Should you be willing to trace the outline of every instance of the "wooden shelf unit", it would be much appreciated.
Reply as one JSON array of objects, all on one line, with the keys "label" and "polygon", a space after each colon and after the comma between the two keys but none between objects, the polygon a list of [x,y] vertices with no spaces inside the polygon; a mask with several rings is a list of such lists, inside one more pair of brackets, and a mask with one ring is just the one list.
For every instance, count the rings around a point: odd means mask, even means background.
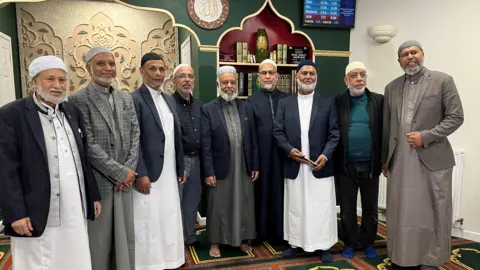
[{"label": "wooden shelf unit", "polygon": [[[217,61],[217,67],[228,65],[234,66],[239,74],[242,73],[247,84],[243,89],[243,93],[238,93],[240,98],[246,98],[257,90],[244,89],[251,83],[246,79],[249,75],[258,73],[259,63],[226,62],[220,61],[220,54],[232,54],[236,55],[236,42],[248,42],[248,52],[254,54],[256,43],[255,39],[257,31],[260,27],[266,29],[269,45],[269,50],[274,51],[277,44],[287,44],[287,46],[296,46],[307,47],[309,51],[307,59],[314,60],[313,53],[313,48],[310,37],[305,34],[291,33],[296,29],[292,29],[293,23],[283,16],[277,13],[271,1],[267,1],[261,10],[246,19],[242,22],[241,29],[235,28],[226,30],[219,41],[219,53]],[[285,75],[283,82],[284,82],[282,91],[292,92],[287,83],[288,81],[290,86],[295,85],[294,72],[298,64],[277,64],[278,72],[281,75]],[[239,95],[247,93],[247,95]]]}]

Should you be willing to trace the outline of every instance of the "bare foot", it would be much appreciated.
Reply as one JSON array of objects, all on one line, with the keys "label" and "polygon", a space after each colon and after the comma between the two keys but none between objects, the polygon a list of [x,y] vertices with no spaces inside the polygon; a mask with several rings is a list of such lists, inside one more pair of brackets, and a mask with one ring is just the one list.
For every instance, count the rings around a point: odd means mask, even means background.
[{"label": "bare foot", "polygon": [[211,257],[218,258],[221,256],[219,248],[219,245],[217,244],[211,244],[210,251],[209,253]]},{"label": "bare foot", "polygon": [[252,247],[247,244],[241,244],[240,247],[243,252],[247,253],[252,251]]}]

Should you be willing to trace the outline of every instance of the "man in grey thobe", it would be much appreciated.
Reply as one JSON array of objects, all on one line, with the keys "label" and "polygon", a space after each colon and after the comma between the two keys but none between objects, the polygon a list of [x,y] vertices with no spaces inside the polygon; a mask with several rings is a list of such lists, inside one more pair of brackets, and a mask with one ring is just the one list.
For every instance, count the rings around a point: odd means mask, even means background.
[{"label": "man in grey thobe", "polygon": [[210,251],[210,257],[220,257],[219,243],[233,246],[240,246],[241,250],[248,254],[252,249],[247,241],[255,238],[254,182],[258,177],[258,150],[253,113],[250,104],[236,98],[238,93],[236,86],[236,69],[231,66],[221,66],[217,74],[217,90],[219,94],[218,98],[202,106],[202,162],[206,183],[209,187],[208,192],[207,227],[211,244]]},{"label": "man in grey thobe", "polygon": [[387,198],[387,250],[392,263],[401,266],[419,266],[423,269],[436,269],[445,262],[449,261],[451,242],[452,206],[452,171],[455,164],[453,151],[447,137],[460,127],[464,121],[462,104],[453,79],[449,74],[430,70],[423,66],[424,56],[423,49],[419,42],[410,40],[403,43],[398,50],[398,60],[405,74],[397,78],[387,85],[385,90],[383,136],[383,150],[382,161],[384,174],[388,177]]},{"label": "man in grey thobe", "polygon": [[88,140],[88,157],[94,170],[94,175],[98,185],[102,199],[102,215],[94,222],[89,222],[88,229],[93,270],[129,270],[134,269],[135,249],[133,221],[133,210],[131,184],[135,180],[138,157],[140,132],[132,96],[111,86],[115,79],[116,73],[115,58],[109,49],[102,47],[96,47],[89,50],[86,54],[87,68],[92,80],[88,85],[71,96],[70,100],[78,107],[84,116],[86,133]]}]

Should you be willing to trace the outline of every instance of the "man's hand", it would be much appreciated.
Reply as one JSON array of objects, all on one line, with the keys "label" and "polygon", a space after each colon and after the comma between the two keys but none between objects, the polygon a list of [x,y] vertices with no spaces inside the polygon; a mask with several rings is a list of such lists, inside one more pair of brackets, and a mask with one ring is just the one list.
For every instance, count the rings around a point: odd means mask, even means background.
[{"label": "man's hand", "polygon": [[136,173],[136,172],[130,169],[128,172],[127,176],[125,178],[122,182],[123,185],[128,187],[132,187],[131,186],[134,181],[137,174]]},{"label": "man's hand", "polygon": [[101,203],[99,201],[95,201],[94,204],[95,213],[95,217],[98,217],[100,215],[101,211]]},{"label": "man's hand", "polygon": [[386,164],[382,164],[382,172],[385,178],[386,176],[387,178],[388,173],[388,169]]},{"label": "man's hand", "polygon": [[28,217],[16,221],[11,224],[12,229],[18,234],[21,235],[32,236],[31,230],[32,232],[33,230],[33,228],[29,217]]},{"label": "man's hand", "polygon": [[304,158],[304,154],[299,151],[298,149],[294,148],[290,151],[289,156],[289,157],[300,163],[306,163],[306,161],[302,158]]},{"label": "man's hand", "polygon": [[188,176],[187,178],[187,174],[185,170],[184,172],[184,175],[180,177],[178,177],[178,180],[179,184],[183,185],[187,180]]},{"label": "man's hand", "polygon": [[135,180],[136,186],[137,191],[144,194],[150,194],[151,183],[149,177],[147,176],[143,176],[145,177],[138,178]]},{"label": "man's hand", "polygon": [[117,192],[120,192],[127,188],[127,186],[122,183],[123,184],[121,184],[114,186],[114,190]]},{"label": "man's hand", "polygon": [[257,180],[259,176],[259,172],[257,171],[252,171],[252,175],[251,176],[252,182],[256,181]]},{"label": "man's hand", "polygon": [[205,180],[206,184],[209,186],[215,187],[216,185],[216,177],[214,176],[208,176],[210,177],[206,177]]},{"label": "man's hand", "polygon": [[407,135],[409,144],[414,148],[421,147],[423,142],[422,141],[421,135],[420,132],[410,132],[405,135]]},{"label": "man's hand", "polygon": [[315,162],[317,165],[311,169],[313,170],[311,171],[317,171],[321,169],[325,166],[326,162],[327,161],[325,156],[324,155],[320,155]]}]

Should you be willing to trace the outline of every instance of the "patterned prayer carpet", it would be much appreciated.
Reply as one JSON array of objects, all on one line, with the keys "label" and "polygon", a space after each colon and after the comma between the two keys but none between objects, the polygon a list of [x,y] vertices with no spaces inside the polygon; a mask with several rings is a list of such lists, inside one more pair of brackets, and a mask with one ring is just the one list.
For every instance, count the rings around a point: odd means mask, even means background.
[{"label": "patterned prayer carpet", "polygon": [[[244,269],[261,270],[273,269],[294,270],[349,269],[401,269],[392,266],[387,256],[386,247],[386,223],[380,222],[378,227],[377,236],[375,243],[379,257],[375,259],[367,259],[362,251],[357,251],[355,257],[351,259],[347,259],[343,258],[340,252],[343,247],[343,242],[339,241],[332,249],[335,261],[330,264],[325,264],[320,261],[318,255],[303,253],[299,253],[297,257],[293,259],[285,259],[281,258],[281,251],[287,247],[286,245],[275,245],[265,242],[260,247],[254,247],[253,251],[248,254],[243,253],[239,248],[227,247],[221,246],[222,258],[211,258],[209,255],[209,246],[207,233],[204,227],[197,228],[197,235],[200,245],[195,248],[191,247],[186,249],[186,260],[185,269],[194,269],[198,270],[211,269],[236,270]],[[452,238],[452,249],[451,260],[438,269],[464,270],[480,269],[480,243],[458,238]],[[11,261],[10,242],[8,237],[0,234],[0,270],[11,270]],[[339,232],[341,230],[339,221]]]}]

